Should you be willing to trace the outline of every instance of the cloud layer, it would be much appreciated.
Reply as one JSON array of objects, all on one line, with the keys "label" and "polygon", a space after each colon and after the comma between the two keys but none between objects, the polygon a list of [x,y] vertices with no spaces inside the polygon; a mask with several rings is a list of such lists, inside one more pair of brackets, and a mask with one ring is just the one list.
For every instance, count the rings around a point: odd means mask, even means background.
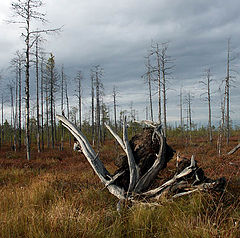
[{"label": "cloud layer", "polygon": [[[95,0],[53,0],[45,2],[44,10],[50,23],[47,27],[56,27],[64,25],[62,33],[58,36],[49,37],[45,46],[47,51],[53,52],[56,57],[56,62],[60,65],[64,64],[65,69],[70,78],[74,77],[78,69],[82,69],[85,75],[84,94],[85,98],[89,97],[89,70],[92,65],[100,64],[104,69],[103,83],[105,88],[106,99],[111,107],[111,93],[114,85],[119,89],[119,107],[128,109],[132,101],[138,112],[139,117],[145,117],[145,110],[148,94],[141,75],[145,72],[145,58],[153,40],[158,43],[169,41],[169,54],[174,59],[175,69],[169,81],[168,100],[168,118],[172,121],[178,120],[178,98],[180,87],[183,87],[185,95],[189,90],[194,95],[193,106],[193,116],[196,121],[207,121],[207,105],[199,98],[203,91],[198,81],[203,80],[204,70],[210,67],[215,80],[213,84],[213,112],[216,119],[220,116],[218,88],[226,73],[227,38],[231,37],[231,46],[233,56],[239,52],[238,40],[240,35],[239,27],[240,23],[240,2],[236,0],[225,1],[221,0],[217,1],[165,0],[123,0],[119,1]],[[20,29],[16,26],[9,26],[1,21],[11,15],[9,7],[11,1],[5,0],[0,2],[0,28],[3,34],[0,40],[0,67],[5,68],[16,50],[23,48],[20,36]],[[237,121],[240,116],[235,112],[240,110],[237,101],[239,101],[238,92],[239,88],[233,88],[231,92],[232,98],[232,118]],[[155,114],[157,114],[157,97],[155,94],[154,99]],[[233,63],[232,69],[237,70],[239,58]],[[239,76],[235,73],[236,79],[235,85],[239,86]],[[86,112],[88,107],[86,98],[85,107]]]}]

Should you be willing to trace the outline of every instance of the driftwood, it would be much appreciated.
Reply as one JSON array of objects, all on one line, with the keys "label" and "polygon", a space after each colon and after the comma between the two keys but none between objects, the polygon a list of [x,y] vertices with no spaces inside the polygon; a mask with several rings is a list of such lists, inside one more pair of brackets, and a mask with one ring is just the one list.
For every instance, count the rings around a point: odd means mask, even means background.
[{"label": "driftwood", "polygon": [[240,147],[240,143],[230,151],[226,154],[228,155],[231,155],[235,153]]},{"label": "driftwood", "polygon": [[117,159],[116,163],[119,168],[112,176],[107,170],[97,154],[95,152],[86,138],[76,126],[63,116],[57,114],[57,117],[72,134],[80,144],[82,152],[85,156],[95,172],[101,181],[108,190],[121,201],[124,200],[138,201],[142,199],[145,201],[159,199],[163,196],[174,198],[189,194],[198,191],[206,191],[211,190],[222,191],[225,186],[225,179],[221,178],[213,181],[205,176],[203,170],[199,168],[193,156],[189,159],[184,159],[178,163],[174,175],[162,184],[160,186],[154,183],[160,171],[164,169],[169,161],[173,156],[175,151],[167,144],[166,139],[163,134],[161,126],[152,123],[148,121],[143,122],[150,127],[143,129],[143,133],[134,136],[129,142],[127,132],[127,124],[125,119],[123,127],[123,141],[107,124],[106,126],[117,141],[126,155]]}]

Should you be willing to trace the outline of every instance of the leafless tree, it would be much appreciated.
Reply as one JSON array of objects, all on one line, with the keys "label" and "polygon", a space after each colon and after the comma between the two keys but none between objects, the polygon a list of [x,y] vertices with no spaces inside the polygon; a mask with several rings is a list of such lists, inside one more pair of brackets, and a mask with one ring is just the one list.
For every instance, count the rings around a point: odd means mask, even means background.
[{"label": "leafless tree", "polygon": [[55,32],[60,30],[60,28],[56,29],[40,30],[33,30],[32,25],[33,21],[39,21],[43,23],[46,23],[45,15],[38,10],[42,5],[42,0],[19,0],[12,3],[12,10],[14,13],[17,21],[11,21],[12,23],[16,23],[20,24],[25,31],[22,35],[24,37],[25,47],[26,45],[25,53],[26,57],[25,70],[25,91],[26,113],[25,125],[26,135],[26,151],[27,159],[30,160],[30,131],[29,124],[30,114],[29,116],[30,110],[30,92],[29,94],[30,86],[29,88],[30,82],[30,51],[33,46],[35,42],[35,38],[34,35],[44,33]]},{"label": "leafless tree", "polygon": [[[211,111],[211,84],[212,80],[211,75],[212,77],[210,69],[206,69],[205,73],[206,81],[200,81],[200,83],[206,87],[206,92],[205,92],[200,96],[204,96],[204,101],[205,100],[207,100],[208,104],[208,130],[209,136],[209,140],[211,143],[213,139],[212,136],[212,128]],[[205,95],[206,95],[207,95],[206,98]]]},{"label": "leafless tree", "polygon": [[163,102],[163,123],[164,127],[163,128],[164,136],[167,137],[167,77],[172,74],[172,71],[174,67],[173,63],[173,59],[167,54],[168,48],[168,43],[162,43],[162,47],[160,53],[160,60],[161,66],[160,64],[162,76],[162,84]]},{"label": "leafless tree", "polygon": [[183,117],[183,99],[182,90],[182,86],[180,89],[179,99],[180,113],[180,125],[182,131],[184,126]]},{"label": "leafless tree", "polygon": [[[70,119],[70,109],[69,100],[68,93],[68,89],[67,78],[65,81],[65,96],[66,100],[67,112],[67,117],[69,121]],[[71,148],[71,135],[69,132],[69,145]]]},{"label": "leafless tree", "polygon": [[154,71],[152,66],[151,65],[150,61],[150,57],[152,54],[151,52],[146,58],[146,65],[145,63],[147,71],[142,77],[146,79],[145,83],[147,83],[148,87],[149,96],[149,100],[150,116],[150,120],[153,121],[153,110],[152,93],[152,80],[153,82],[152,74]]},{"label": "leafless tree", "polygon": [[224,88],[224,92],[222,95],[221,88],[222,87],[219,87],[220,97],[220,105],[221,117],[219,125],[218,137],[217,148],[219,156],[221,155],[222,148],[222,144],[225,128],[225,112],[226,96],[226,84]]},{"label": "leafless tree", "polygon": [[38,34],[36,34],[35,43],[35,61],[36,79],[36,97],[37,115],[37,144],[38,152],[39,154],[41,150],[40,145],[40,120],[39,103],[39,41],[40,35]]},{"label": "leafless tree", "polygon": [[41,88],[40,86],[41,90],[40,94],[41,96],[41,138],[42,152],[44,149],[44,80],[45,82],[44,74],[44,70],[45,66],[44,61],[44,56],[41,56],[41,62],[40,66],[41,72]]},{"label": "leafless tree", "polygon": [[157,74],[157,78],[158,92],[158,120],[161,125],[162,119],[162,105],[161,107],[162,101],[162,90],[161,73],[161,56],[160,58],[161,53],[160,51],[159,44],[157,43],[153,44],[152,45],[151,50],[151,54],[156,56],[156,66],[154,70]]},{"label": "leafless tree", "polygon": [[115,86],[113,88],[113,102],[114,116],[114,122],[115,132],[117,132],[117,105],[116,100],[118,93],[118,92]]},{"label": "leafless tree", "polygon": [[185,100],[186,101],[187,109],[187,129],[188,127],[190,132],[189,135],[189,140],[191,144],[192,138],[192,129],[193,125],[192,120],[192,105],[193,97],[189,91],[188,93]]},{"label": "leafless tree", "polygon": [[[15,119],[14,106],[14,88],[13,83],[12,83],[8,84],[8,85],[10,96],[11,112],[10,124],[11,126],[10,138],[11,142],[11,147],[15,152],[16,150],[15,139],[15,135],[16,134],[12,135],[13,134],[14,123]],[[14,135],[14,140],[13,138]],[[15,130],[14,132],[15,134]]]},{"label": "leafless tree", "polygon": [[[64,68],[62,65],[61,74],[61,109],[63,115],[64,113],[64,83],[65,79]],[[61,124],[61,143],[60,150],[63,150],[64,146],[64,129],[62,123]]]},{"label": "leafless tree", "polygon": [[[9,67],[13,67],[15,71],[16,75],[15,88],[15,114],[14,127],[15,127],[14,131],[16,131],[16,136],[15,140],[17,140],[17,127],[18,129],[18,143],[19,151],[21,148],[21,138],[22,130],[21,125],[22,121],[21,117],[22,111],[21,113],[22,101],[22,77],[22,72],[23,64],[24,60],[23,55],[20,51],[16,51],[15,56],[11,61],[11,66]],[[17,142],[14,143],[17,144]]]},{"label": "leafless tree", "polygon": [[94,146],[95,142],[95,131],[94,124],[95,126],[94,117],[94,99],[95,95],[94,90],[94,72],[92,68],[91,73],[91,77],[90,75],[91,79],[91,116],[92,132],[91,130],[92,136],[92,143]]},{"label": "leafless tree", "polygon": [[227,139],[227,145],[229,145],[230,133],[230,39],[228,39],[227,54],[227,70],[225,82],[226,92],[225,90],[226,96],[226,121]]},{"label": "leafless tree", "polygon": [[81,131],[82,123],[82,84],[83,76],[81,71],[78,71],[76,77],[75,76],[75,81],[77,85],[77,89],[75,91],[77,94],[74,95],[78,98],[78,105],[79,121],[79,126]]},{"label": "leafless tree", "polygon": [[101,135],[101,127],[100,122],[101,124],[100,116],[101,118],[100,112],[101,108],[100,107],[100,97],[102,92],[103,86],[101,82],[101,81],[103,74],[103,69],[98,65],[93,68],[94,81],[96,90],[96,129],[97,141],[97,145],[98,151],[100,147]]}]

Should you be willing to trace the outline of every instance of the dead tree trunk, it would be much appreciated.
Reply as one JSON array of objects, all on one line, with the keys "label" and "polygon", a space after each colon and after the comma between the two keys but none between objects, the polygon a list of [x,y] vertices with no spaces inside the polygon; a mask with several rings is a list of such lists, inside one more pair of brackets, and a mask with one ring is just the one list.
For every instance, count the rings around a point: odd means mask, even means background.
[{"label": "dead tree trunk", "polygon": [[[67,108],[67,117],[69,121],[70,119],[70,109],[69,102],[68,93],[67,80],[65,80],[65,92],[66,102],[67,106],[66,104]],[[71,148],[71,134],[69,131],[69,145]]]},{"label": "dead tree trunk", "polygon": [[48,149],[50,146],[49,131],[49,97],[48,86],[46,83],[45,88],[45,99],[46,107],[45,105],[46,110],[45,108],[46,112],[45,112],[46,114],[46,124],[47,140],[47,145]]},{"label": "dead tree trunk", "polygon": [[227,67],[226,84],[226,122],[227,138],[227,145],[229,145],[230,133],[230,38],[228,41],[227,58]]},{"label": "dead tree trunk", "polygon": [[38,56],[39,49],[38,45],[39,35],[37,35],[36,38],[35,47],[36,45],[35,52],[35,61],[36,77],[36,94],[37,112],[37,144],[38,152],[39,154],[41,150],[40,145],[40,124],[39,107],[39,54]]},{"label": "dead tree trunk", "polygon": [[151,70],[150,59],[148,55],[147,60],[147,79],[149,94],[149,98],[150,114],[150,120],[153,121],[153,109],[152,96],[151,81],[152,81],[151,76]]},{"label": "dead tree trunk", "polygon": [[92,123],[91,127],[92,141],[93,146],[95,143],[95,132],[94,123],[95,125],[94,120],[94,76],[92,71],[91,74],[91,125]]},{"label": "dead tree trunk", "polygon": [[42,58],[41,61],[41,136],[42,152],[44,149],[44,58]]},{"label": "dead tree trunk", "polygon": [[113,88],[113,100],[114,114],[114,120],[115,132],[117,132],[117,112],[116,107],[117,109],[116,101],[117,93],[115,85]]},{"label": "dead tree trunk", "polygon": [[[152,129],[148,129],[144,132],[147,136],[143,139],[141,134],[132,141],[128,142],[126,116],[125,118],[123,128],[123,141],[109,126],[105,125],[115,138],[123,150],[126,154],[123,160],[123,166],[112,175],[107,170],[97,154],[95,152],[86,138],[78,128],[63,116],[58,115],[57,117],[72,134],[77,140],[81,147],[83,153],[93,169],[101,181],[108,190],[121,201],[122,200],[136,201],[140,199],[146,201],[150,199],[160,199],[164,194],[173,197],[177,197],[192,193],[192,192],[213,189],[223,190],[225,183],[225,179],[212,180],[205,177],[203,172],[197,165],[193,155],[190,161],[189,160],[179,163],[176,172],[171,179],[159,186],[153,187],[153,183],[156,177],[161,170],[166,167],[167,163],[172,157],[174,151],[167,144],[161,128],[160,126],[150,123]],[[121,202],[118,203],[119,206]]]},{"label": "dead tree trunk", "polygon": [[79,120],[79,127],[81,131],[82,123],[82,80],[83,78],[81,70],[80,72],[79,70],[75,79],[77,85],[76,86],[77,89],[75,91],[77,94],[76,95],[78,99],[78,104]]},{"label": "dead tree trunk", "polygon": [[22,58],[23,58],[22,54],[19,53],[18,56],[18,92],[18,108],[18,132],[19,130],[18,137],[18,142],[19,150],[21,150],[22,142],[21,143],[22,135],[21,122],[22,104],[22,91],[21,93],[22,87]]},{"label": "dead tree trunk", "polygon": [[[63,107],[64,103],[64,70],[62,65],[61,80],[61,110],[63,115],[64,111],[64,105]],[[63,144],[64,140],[64,129],[62,123],[61,124],[61,142],[60,149],[62,152],[64,144],[64,142]]]}]

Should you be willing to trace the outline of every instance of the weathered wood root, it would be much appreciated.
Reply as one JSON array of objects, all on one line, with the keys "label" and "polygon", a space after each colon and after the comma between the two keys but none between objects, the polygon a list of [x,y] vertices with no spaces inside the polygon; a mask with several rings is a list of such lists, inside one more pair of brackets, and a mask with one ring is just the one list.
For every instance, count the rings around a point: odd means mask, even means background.
[{"label": "weathered wood root", "polygon": [[196,191],[201,191],[216,190],[223,191],[225,184],[225,179],[223,178],[217,180],[213,180],[206,178],[201,168],[198,167],[193,155],[185,165],[180,163],[174,176],[160,186],[149,190],[153,182],[161,170],[165,168],[168,162],[172,157],[175,151],[166,143],[166,139],[163,135],[161,127],[148,121],[147,124],[153,128],[151,129],[147,129],[143,131],[143,134],[137,135],[130,141],[128,139],[127,132],[126,117],[123,128],[123,140],[108,126],[106,126],[118,142],[123,150],[126,154],[126,156],[122,157],[122,164],[119,170],[117,170],[112,176],[107,170],[101,161],[99,157],[95,152],[86,138],[76,127],[76,126],[63,116],[57,114],[57,117],[76,139],[80,145],[83,153],[99,178],[107,189],[115,196],[119,198],[120,201],[125,200],[130,200],[135,201],[141,199],[160,199],[164,194],[174,198],[189,194]]}]

